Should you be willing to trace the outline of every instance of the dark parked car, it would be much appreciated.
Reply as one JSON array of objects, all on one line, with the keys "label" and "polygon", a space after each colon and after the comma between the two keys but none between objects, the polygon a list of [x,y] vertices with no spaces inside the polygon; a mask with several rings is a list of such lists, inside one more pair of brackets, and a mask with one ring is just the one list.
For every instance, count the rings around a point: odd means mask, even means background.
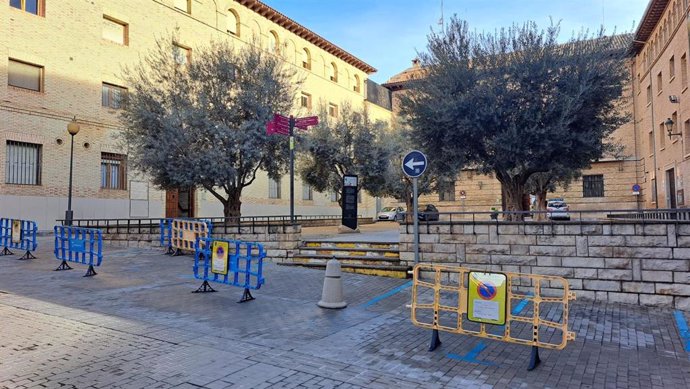
[{"label": "dark parked car", "polygon": [[420,207],[418,211],[418,216],[419,220],[424,221],[439,221],[439,211],[435,206],[431,204],[427,204],[424,208]]}]

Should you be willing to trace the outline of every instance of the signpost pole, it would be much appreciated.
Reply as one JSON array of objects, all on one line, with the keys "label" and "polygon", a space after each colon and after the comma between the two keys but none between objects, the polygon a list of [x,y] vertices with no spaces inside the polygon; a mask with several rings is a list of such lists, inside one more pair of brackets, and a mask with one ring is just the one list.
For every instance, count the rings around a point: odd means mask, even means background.
[{"label": "signpost pole", "polygon": [[294,153],[295,143],[294,136],[295,118],[291,115],[289,118],[289,138],[290,160],[290,220],[291,224],[295,224],[294,207]]},{"label": "signpost pole", "polygon": [[413,210],[414,225],[413,229],[414,239],[414,261],[415,265],[419,263],[419,233],[418,210],[418,177],[412,178],[413,184]]}]

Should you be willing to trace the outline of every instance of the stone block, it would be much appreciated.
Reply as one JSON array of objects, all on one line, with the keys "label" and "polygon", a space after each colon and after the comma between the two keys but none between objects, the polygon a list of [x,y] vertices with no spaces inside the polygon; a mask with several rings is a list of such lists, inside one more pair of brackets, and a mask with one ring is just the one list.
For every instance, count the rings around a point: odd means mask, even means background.
[{"label": "stone block", "polygon": [[665,296],[649,294],[640,294],[639,297],[640,304],[645,306],[666,307],[671,307],[673,304],[673,296]]},{"label": "stone block", "polygon": [[641,259],[633,259],[631,260],[633,272],[633,280],[641,280]]},{"label": "stone block", "polygon": [[677,227],[678,235],[681,236],[690,236],[690,224],[679,224]]},{"label": "stone block", "polygon": [[569,267],[576,267],[583,268],[581,267],[600,268],[605,268],[605,262],[603,258],[593,258],[585,257],[587,258],[579,257],[566,257],[562,259],[562,265]]},{"label": "stone block", "polygon": [[457,255],[453,253],[444,253],[424,252],[420,252],[420,261],[439,263],[457,262]]},{"label": "stone block", "polygon": [[565,226],[560,224],[547,224],[545,225],[544,226],[544,235],[564,235],[565,233]]},{"label": "stone block", "polygon": [[574,268],[574,277],[576,278],[589,279],[596,279],[597,275],[597,269],[591,268]]},{"label": "stone block", "polygon": [[590,246],[588,249],[588,255],[594,257],[609,257],[613,256],[613,247],[609,247],[599,246],[594,247]]},{"label": "stone block", "polygon": [[632,280],[632,270],[610,269],[598,269],[597,276],[599,279],[606,280]]},{"label": "stone block", "polygon": [[595,294],[595,300],[599,302],[607,302],[608,300],[607,292],[601,291],[596,291]]},{"label": "stone block", "polygon": [[579,256],[588,256],[589,254],[589,250],[588,237],[584,236],[577,236],[576,239],[576,255]]},{"label": "stone block", "polygon": [[525,225],[525,234],[528,235],[540,235],[544,234],[544,225],[540,224],[533,225],[531,224],[527,224],[529,225]]},{"label": "stone block", "polygon": [[608,292],[608,301],[612,303],[634,304],[638,304],[639,298],[638,294],[634,293],[624,293]]},{"label": "stone block", "polygon": [[561,266],[562,264],[562,258],[560,257],[555,257],[547,256],[549,257],[541,256],[537,258],[537,265],[540,266]]},{"label": "stone block", "polygon": [[471,254],[467,253],[464,258],[464,261],[469,264],[490,264],[491,262],[491,256],[487,254]]},{"label": "stone block", "polygon": [[582,290],[578,290],[574,293],[576,294],[576,299],[579,300],[588,300],[592,301],[595,300],[596,296],[595,292],[593,291]]},{"label": "stone block", "polygon": [[642,236],[637,235],[635,236],[625,236],[625,241],[624,245],[630,247],[668,247],[668,240],[667,236],[650,236],[652,235]]},{"label": "stone block", "polygon": [[452,243],[471,244],[476,243],[477,239],[477,235],[471,235],[473,234],[467,235],[443,234],[439,236],[439,243],[443,244],[446,243]]},{"label": "stone block", "polygon": [[585,289],[599,291],[621,291],[621,284],[619,281],[597,280],[583,280],[583,286]]},{"label": "stone block", "polygon": [[412,234],[401,233],[400,236],[400,242],[403,243],[413,243],[414,241],[414,235]]},{"label": "stone block", "polygon": [[435,253],[457,253],[457,248],[455,244],[434,244],[432,245],[431,246],[431,251]]},{"label": "stone block", "polygon": [[520,271],[520,267],[516,265],[502,265],[502,271],[506,272],[519,273]]},{"label": "stone block", "polygon": [[580,290],[578,289],[583,289],[583,280],[579,279],[574,279],[570,278],[572,279],[568,279],[568,282],[570,289],[575,289]]},{"label": "stone block", "polygon": [[671,258],[672,254],[672,248],[659,248],[637,247],[614,247],[613,252],[613,257],[626,258]]},{"label": "stone block", "polygon": [[668,224],[667,227],[667,238],[668,246],[672,247],[676,247],[677,246],[677,242],[676,225],[672,224]]},{"label": "stone block", "polygon": [[484,225],[474,224],[467,224],[469,225],[464,225],[464,233],[467,234],[483,234],[485,235],[489,233],[489,226],[485,224]]},{"label": "stone block", "polygon": [[655,293],[655,287],[654,283],[640,282],[622,282],[622,292],[641,293],[647,293],[651,294]]},{"label": "stone block", "polygon": [[690,236],[678,236],[677,239],[677,246],[680,247],[690,247]]},{"label": "stone block", "polygon": [[420,234],[419,239],[420,243],[439,243],[439,236],[435,234],[424,234],[420,232]]},{"label": "stone block", "polygon": [[429,226],[429,233],[434,234],[449,234],[451,229],[451,225],[431,225],[433,226]]},{"label": "stone block", "polygon": [[537,236],[537,245],[565,246],[575,246],[575,236],[561,235],[553,236],[545,235]]},{"label": "stone block", "polygon": [[674,308],[681,310],[688,311],[690,311],[690,298],[686,297],[675,297],[674,300]]},{"label": "stone block", "polygon": [[617,235],[635,235],[635,228],[633,224],[613,224],[611,227],[611,231],[612,235],[616,236]]},{"label": "stone block", "polygon": [[489,236],[488,234],[485,234],[481,235],[477,235],[476,238],[476,244],[489,244],[490,242]]},{"label": "stone block", "polygon": [[642,279],[643,281],[654,282],[672,282],[673,278],[673,273],[669,271],[649,271],[643,270],[641,273]]},{"label": "stone block", "polygon": [[533,235],[499,235],[498,240],[500,244],[509,244],[528,245],[532,245],[536,244],[537,236]]},{"label": "stone block", "polygon": [[591,249],[594,246],[624,246],[625,242],[625,237],[621,236],[589,236],[588,239],[588,244]]},{"label": "stone block", "polygon": [[511,225],[513,224],[507,225],[503,224],[499,224],[498,229],[499,235],[518,235],[520,231],[519,230],[518,225]]},{"label": "stone block", "polygon": [[676,259],[690,259],[690,248],[673,248],[673,258]]},{"label": "stone block", "polygon": [[686,271],[690,270],[690,260],[684,260],[680,259],[674,260],[648,259],[641,261],[642,269],[649,270],[663,270],[682,271]]},{"label": "stone block", "polygon": [[535,265],[537,262],[536,256],[521,256],[505,255],[491,254],[491,264],[503,265],[507,264],[512,265]]},{"label": "stone block", "polygon": [[664,295],[686,296],[690,296],[690,284],[674,284],[656,283],[656,293]]},{"label": "stone block", "polygon": [[606,258],[605,261],[605,268],[610,269],[631,269],[631,259],[623,258]]},{"label": "stone block", "polygon": [[667,233],[666,224],[645,224],[643,228],[644,228],[644,234],[647,235],[667,235]]},{"label": "stone block", "polygon": [[540,256],[553,256],[557,255],[562,256],[576,256],[576,250],[574,246],[530,246],[530,254]]},{"label": "stone block", "polygon": [[402,252],[402,251],[399,253],[401,261],[414,262],[414,253],[412,252]]},{"label": "stone block", "polygon": [[529,253],[529,247],[531,246],[525,245],[510,245],[510,254],[513,255],[528,255]]},{"label": "stone block", "polygon": [[557,276],[566,277],[573,277],[575,271],[571,268],[563,267],[536,267],[536,266],[532,268],[533,273],[537,274]]},{"label": "stone block", "polygon": [[673,282],[678,283],[683,283],[690,284],[690,272],[674,272],[673,275]]},{"label": "stone block", "polygon": [[510,254],[510,245],[486,244],[467,244],[466,247],[466,252],[476,254]]}]

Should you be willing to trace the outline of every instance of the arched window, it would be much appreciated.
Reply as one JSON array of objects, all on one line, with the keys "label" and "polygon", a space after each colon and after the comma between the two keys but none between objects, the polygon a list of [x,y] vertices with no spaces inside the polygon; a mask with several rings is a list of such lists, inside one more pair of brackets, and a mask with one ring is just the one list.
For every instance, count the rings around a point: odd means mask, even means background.
[{"label": "arched window", "polygon": [[269,38],[268,47],[269,52],[276,54],[280,53],[279,52],[279,40],[276,32],[274,31],[270,31],[268,37]]},{"label": "arched window", "polygon": [[353,90],[358,93],[361,92],[361,88],[360,86],[361,84],[360,79],[358,75],[354,75],[354,83]]},{"label": "arched window", "polygon": [[333,62],[332,61],[329,71],[329,76],[330,80],[334,82],[338,82],[338,72],[336,64]]},{"label": "arched window", "polygon": [[240,22],[239,17],[235,11],[233,10],[229,10],[228,14],[227,23],[227,31],[232,34],[236,36],[240,36]]},{"label": "arched window", "polygon": [[302,67],[306,69],[311,69],[311,56],[309,50],[305,47],[302,51]]}]

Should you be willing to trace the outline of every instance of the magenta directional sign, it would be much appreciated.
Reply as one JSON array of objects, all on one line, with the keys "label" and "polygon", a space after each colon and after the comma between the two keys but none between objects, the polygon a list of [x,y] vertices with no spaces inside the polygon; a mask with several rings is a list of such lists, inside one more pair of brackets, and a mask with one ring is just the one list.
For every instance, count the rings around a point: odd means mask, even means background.
[{"label": "magenta directional sign", "polygon": [[274,113],[274,117],[273,121],[277,124],[288,126],[289,126],[289,118],[282,115],[276,113],[275,115]]},{"label": "magenta directional sign", "polygon": [[317,125],[319,121],[318,120],[318,116],[312,116],[308,117],[298,118],[295,121],[295,127],[302,128],[300,129],[305,129],[309,126]]}]

